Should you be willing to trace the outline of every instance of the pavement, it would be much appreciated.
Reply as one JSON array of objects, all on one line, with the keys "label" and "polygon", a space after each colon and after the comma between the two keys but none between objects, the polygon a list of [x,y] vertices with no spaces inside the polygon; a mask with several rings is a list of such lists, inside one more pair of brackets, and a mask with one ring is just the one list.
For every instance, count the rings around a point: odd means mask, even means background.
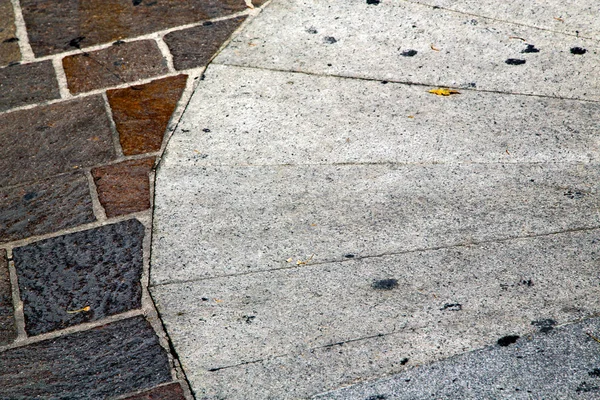
[{"label": "pavement", "polygon": [[600,7],[590,2],[515,2],[423,0],[375,0],[167,1],[55,2],[36,0],[0,0],[0,11],[11,18],[0,21],[0,134],[5,144],[0,150],[0,193],[0,398],[5,399],[425,399],[592,399],[600,397],[600,226],[598,113]]}]

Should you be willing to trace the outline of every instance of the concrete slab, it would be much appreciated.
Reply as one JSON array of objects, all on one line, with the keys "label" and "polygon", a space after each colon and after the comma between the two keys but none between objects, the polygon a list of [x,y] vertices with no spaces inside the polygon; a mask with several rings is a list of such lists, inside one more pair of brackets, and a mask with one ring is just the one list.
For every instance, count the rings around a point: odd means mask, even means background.
[{"label": "concrete slab", "polygon": [[507,347],[493,346],[424,367],[416,368],[393,377],[359,385],[314,397],[320,400],[407,399],[520,399],[543,398],[578,399],[597,399],[600,394],[600,364],[598,360],[599,343],[588,335],[597,335],[600,330],[600,320],[593,319],[556,329],[548,333],[541,333],[525,338],[521,338],[513,345]]},{"label": "concrete slab", "polygon": [[327,164],[335,163],[386,162],[412,163],[435,162],[581,162],[598,161],[600,157],[600,138],[596,129],[600,107],[599,103],[470,91],[449,97],[438,96],[428,93],[428,87],[291,73],[212,65],[199,85],[168,147],[163,169],[186,165],[191,169],[211,165]]},{"label": "concrete slab", "polygon": [[[551,326],[600,312],[600,279],[594,267],[599,261],[600,229],[500,242],[304,266],[294,268],[153,287],[152,293],[193,387],[200,398],[257,399],[274,398],[305,398],[321,391],[415,366],[488,345],[507,335],[524,335],[538,329],[539,321],[552,320]],[[346,352],[346,344],[352,345],[352,350]],[[285,368],[273,367],[285,363]]]},{"label": "concrete slab", "polygon": [[[313,0],[290,0],[286,1],[274,1],[215,59],[214,63],[323,74],[469,88],[494,91],[599,100],[600,94],[597,77],[600,72],[600,65],[597,61],[598,41],[450,11],[421,4],[383,0],[376,5],[360,0],[329,2]],[[570,50],[576,47],[586,50],[586,54],[573,54]]]}]

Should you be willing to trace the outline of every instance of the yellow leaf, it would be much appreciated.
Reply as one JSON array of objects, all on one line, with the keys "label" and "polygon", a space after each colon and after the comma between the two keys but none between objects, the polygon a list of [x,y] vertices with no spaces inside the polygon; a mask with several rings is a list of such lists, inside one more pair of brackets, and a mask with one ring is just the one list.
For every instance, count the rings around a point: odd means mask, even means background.
[{"label": "yellow leaf", "polygon": [[430,48],[435,51],[439,51],[438,52],[441,50],[437,48],[432,44],[430,44]]},{"label": "yellow leaf", "polygon": [[406,118],[414,119],[415,117],[412,115],[410,115]]},{"label": "yellow leaf", "polygon": [[428,91],[430,93],[441,96],[449,96],[453,94],[460,94],[460,92],[456,90],[445,88],[438,88],[436,89],[432,89]]},{"label": "yellow leaf", "polygon": [[86,312],[90,311],[91,307],[90,306],[86,306],[82,308],[77,310],[67,310],[66,312],[69,314],[73,314],[81,312]]}]

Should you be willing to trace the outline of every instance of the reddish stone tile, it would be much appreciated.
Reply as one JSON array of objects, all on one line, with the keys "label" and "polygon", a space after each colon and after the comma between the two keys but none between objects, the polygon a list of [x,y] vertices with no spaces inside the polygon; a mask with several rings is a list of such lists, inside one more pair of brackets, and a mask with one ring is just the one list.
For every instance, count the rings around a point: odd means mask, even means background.
[{"label": "reddish stone tile", "polygon": [[104,208],[108,217],[123,215],[148,209],[150,208],[150,191],[149,174],[154,166],[155,158],[148,158],[139,160],[132,160],[93,169],[92,173],[97,190],[100,202]]},{"label": "reddish stone tile", "polygon": [[20,0],[33,52],[38,56],[54,54],[73,49],[73,45],[83,47],[141,35],[173,27],[231,14],[247,9],[244,0],[189,0],[185,1],[159,0],[89,0],[85,1],[75,0]]},{"label": "reddish stone tile", "polygon": [[81,172],[71,174],[65,174],[31,184],[8,188],[0,190],[0,242],[4,242],[26,238],[30,236],[45,234],[95,221],[87,178]]},{"label": "reddish stone tile", "polygon": [[221,46],[239,26],[245,20],[246,16],[215,22],[208,22],[200,26],[173,32],[165,35],[164,39],[172,53],[175,68],[179,70],[198,67],[206,65]]},{"label": "reddish stone tile", "polygon": [[75,171],[78,167],[95,165],[112,160],[116,157],[109,120],[102,96],[91,96],[67,102],[63,102],[0,115],[0,137],[3,141],[0,150],[0,187],[34,181],[61,173]]},{"label": "reddish stone tile", "polygon": [[9,275],[7,255],[6,250],[0,248],[0,345],[4,345],[10,343],[15,339],[17,335],[14,317],[14,310],[12,300],[12,292]]},{"label": "reddish stone tile", "polygon": [[101,88],[113,86],[137,80],[168,73],[167,65],[156,43],[150,40],[115,44],[108,48],[92,52],[73,55],[63,58],[63,65],[69,90],[74,94]]},{"label": "reddish stone tile", "polygon": [[14,65],[0,69],[0,103],[0,111],[20,106],[59,98],[60,96],[58,85],[53,66],[51,61],[44,61],[39,63],[21,64]]},{"label": "reddish stone tile", "polygon": [[20,61],[21,57],[18,41],[15,34],[14,11],[10,0],[0,0],[0,20],[0,66],[4,66],[12,62]]},{"label": "reddish stone tile", "polygon": [[124,398],[123,400],[185,400],[184,394],[180,384],[175,382],[167,385],[154,388],[147,391],[130,396]]},{"label": "reddish stone tile", "polygon": [[110,90],[106,92],[112,111],[117,130],[119,133],[121,146],[125,155],[141,154],[160,150],[168,122],[186,85],[187,75],[180,75],[173,77],[156,80],[144,85],[140,85],[124,89]]}]

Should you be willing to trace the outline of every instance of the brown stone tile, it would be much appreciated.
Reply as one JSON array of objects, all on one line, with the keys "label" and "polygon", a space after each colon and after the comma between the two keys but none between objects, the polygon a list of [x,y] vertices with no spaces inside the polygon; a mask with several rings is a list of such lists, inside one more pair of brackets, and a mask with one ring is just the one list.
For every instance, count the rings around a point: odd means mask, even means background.
[{"label": "brown stone tile", "polygon": [[95,221],[87,178],[81,173],[73,173],[58,176],[42,181],[16,187],[10,187],[0,190],[0,242],[6,242],[25,238],[35,235],[45,234]]},{"label": "brown stone tile", "polygon": [[58,85],[53,66],[51,61],[44,61],[39,63],[21,64],[14,65],[0,69],[0,103],[0,111],[20,106],[59,98],[60,96]]},{"label": "brown stone tile", "polygon": [[14,317],[14,309],[12,301],[12,292],[9,275],[7,255],[6,250],[0,248],[0,345],[4,345],[10,343],[15,339],[17,335]]},{"label": "brown stone tile", "polygon": [[0,66],[4,66],[12,62],[20,61],[21,57],[18,40],[15,34],[16,30],[14,20],[14,11],[10,0],[0,0]]},{"label": "brown stone tile", "polygon": [[108,118],[102,97],[98,95],[73,100],[0,115],[0,137],[2,141],[0,148],[0,187],[34,181],[61,173],[73,171],[80,167],[95,165],[112,160],[116,157]]},{"label": "brown stone tile", "polygon": [[108,48],[88,53],[82,53],[66,57],[62,60],[69,90],[75,94],[101,88],[113,86],[137,80],[168,73],[167,65],[156,43],[151,40],[143,40],[134,42],[115,44]]},{"label": "brown stone tile", "polygon": [[165,35],[164,39],[172,53],[175,69],[180,70],[198,67],[206,65],[221,46],[239,26],[245,20],[246,16],[215,22],[208,22],[200,26],[173,32]]},{"label": "brown stone tile", "polygon": [[28,30],[31,45],[35,54],[39,56],[59,53],[66,50],[72,50],[74,44],[84,47],[96,44],[110,42],[118,39],[129,38],[173,27],[231,14],[247,9],[244,0],[189,0],[185,1],[159,0],[91,0],[84,1],[74,0],[21,0],[21,5]]},{"label": "brown stone tile", "polygon": [[185,400],[184,394],[182,389],[179,383],[174,382],[170,384],[154,388],[147,391],[130,396],[124,398],[123,400]]},{"label": "brown stone tile", "polygon": [[97,189],[100,202],[104,208],[108,217],[123,215],[148,209],[150,208],[149,174],[153,167],[155,161],[154,157],[140,160],[132,160],[93,169],[92,172]]},{"label": "brown stone tile", "polygon": [[168,122],[186,85],[187,75],[179,75],[177,76],[156,80],[149,83],[128,88],[107,91],[107,96],[112,110],[113,116],[120,139],[121,146],[125,155],[141,154],[160,150]]}]

